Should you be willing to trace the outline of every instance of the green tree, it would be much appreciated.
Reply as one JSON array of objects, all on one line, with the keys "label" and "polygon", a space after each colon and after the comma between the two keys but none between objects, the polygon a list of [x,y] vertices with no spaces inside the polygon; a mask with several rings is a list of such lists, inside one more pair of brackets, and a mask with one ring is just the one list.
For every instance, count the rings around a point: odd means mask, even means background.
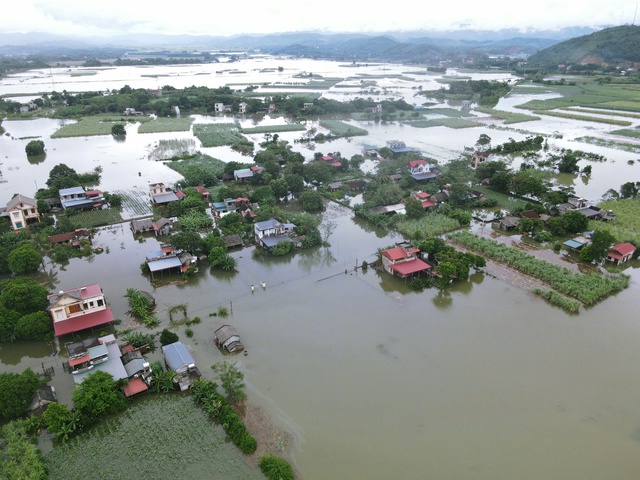
[{"label": "green tree", "polygon": [[90,425],[110,414],[116,413],[124,409],[127,403],[126,398],[118,383],[114,381],[111,375],[103,371],[98,371],[88,375],[78,387],[73,391],[72,396],[74,406],[81,414],[85,423]]},{"label": "green tree", "polygon": [[17,277],[19,278],[5,280],[0,286],[0,305],[6,308],[17,312],[23,315],[45,310],[48,304],[47,297],[48,291],[33,279],[26,277]]},{"label": "green tree", "polygon": [[325,184],[331,181],[333,173],[332,167],[325,162],[320,160],[315,160],[304,165],[304,178],[308,183]]},{"label": "green tree", "polygon": [[304,188],[304,179],[301,175],[294,173],[284,174],[284,179],[287,183],[289,189],[292,193],[296,193],[301,192]]},{"label": "green tree", "polygon": [[44,383],[29,367],[20,374],[12,373],[4,373],[0,374],[0,405],[3,405],[0,409],[0,420],[10,420],[26,414],[30,400],[33,395]]},{"label": "green tree", "polygon": [[213,247],[208,255],[208,259],[212,268],[218,268],[224,271],[234,271],[237,265],[237,260],[229,255],[225,247]]},{"label": "green tree", "polygon": [[283,178],[280,178],[273,180],[269,183],[269,187],[272,189],[273,193],[278,200],[282,198],[287,196],[289,192],[289,186],[287,181]]},{"label": "green tree", "polygon": [[444,261],[439,263],[437,267],[437,271],[440,276],[439,283],[440,288],[444,288],[453,278],[456,275],[457,271],[456,267],[453,263]]},{"label": "green tree", "polygon": [[424,209],[422,205],[422,202],[414,198],[408,198],[405,203],[405,209],[407,218],[413,219],[417,219],[422,217],[425,213]]},{"label": "green tree", "polygon": [[45,153],[45,143],[41,140],[33,140],[29,142],[25,147],[25,151],[28,156],[34,156],[41,155]]},{"label": "green tree", "polygon": [[175,333],[165,328],[165,329],[162,330],[160,337],[160,342],[162,346],[169,345],[179,341],[179,336]]},{"label": "green tree", "polygon": [[36,272],[42,264],[44,258],[40,255],[32,244],[28,242],[24,242],[16,248],[11,251],[8,256],[8,266],[11,271],[17,274],[24,274]]},{"label": "green tree", "polygon": [[495,190],[502,193],[508,193],[510,189],[512,175],[506,171],[498,171],[490,177],[490,187]]},{"label": "green tree", "polygon": [[577,211],[569,211],[562,216],[563,224],[564,227],[567,232],[575,233],[584,232],[588,225],[588,218],[583,214]]},{"label": "green tree", "polygon": [[211,368],[219,375],[220,382],[226,393],[226,397],[229,402],[235,403],[245,399],[246,395],[244,391],[245,385],[243,381],[244,379],[244,374],[233,364],[225,361],[214,364]]},{"label": "green tree", "polygon": [[188,251],[194,254],[205,251],[206,245],[199,233],[194,231],[185,231],[183,232],[178,232],[170,237],[170,242],[176,249]]},{"label": "green tree", "polygon": [[112,136],[117,136],[115,137],[122,136],[126,136],[126,130],[124,124],[117,123],[113,125],[112,124],[111,131]]},{"label": "green tree", "polygon": [[299,200],[302,205],[304,210],[308,212],[314,212],[321,211],[324,207],[324,202],[322,196],[317,192],[313,190],[308,190],[300,195]]},{"label": "green tree", "polygon": [[52,320],[49,314],[43,311],[39,311],[22,316],[18,321],[15,327],[15,335],[20,340],[37,340],[48,341],[53,338]]},{"label": "green tree", "polygon": [[595,230],[591,238],[590,252],[591,260],[598,262],[602,261],[607,255],[611,246],[615,241],[615,239],[609,231],[603,230]]},{"label": "green tree", "polygon": [[49,405],[45,411],[43,416],[47,430],[51,433],[59,436],[64,432],[65,428],[69,423],[71,418],[71,413],[66,404],[56,402]]}]

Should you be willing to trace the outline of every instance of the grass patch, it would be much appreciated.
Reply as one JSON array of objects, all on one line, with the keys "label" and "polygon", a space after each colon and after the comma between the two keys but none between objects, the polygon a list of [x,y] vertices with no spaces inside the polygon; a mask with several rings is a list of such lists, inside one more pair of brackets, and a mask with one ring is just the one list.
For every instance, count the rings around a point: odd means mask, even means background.
[{"label": "grass patch", "polygon": [[525,274],[539,279],[548,284],[557,292],[576,299],[587,305],[594,305],[611,294],[621,291],[629,286],[629,276],[621,275],[614,278],[595,274],[575,274],[568,269],[539,259],[519,249],[508,246],[487,238],[477,236],[465,231],[448,234],[449,239],[494,260],[505,264]]},{"label": "grass patch", "polygon": [[151,133],[174,132],[190,131],[190,130],[193,119],[189,117],[169,118],[159,117],[147,122],[141,124],[138,129],[138,133]]},{"label": "grass patch", "polygon": [[503,193],[497,192],[487,187],[477,185],[472,188],[484,194],[488,198],[496,201],[498,207],[506,210],[511,211],[517,208],[525,209],[528,202],[524,200],[508,195]]},{"label": "grass patch", "polygon": [[581,113],[605,115],[610,115],[620,117],[629,118],[640,119],[640,114],[630,113],[621,112],[608,110],[603,108],[602,109],[592,108],[593,109],[581,108],[578,109],[574,108],[566,108],[565,110],[572,112]]},{"label": "grass patch", "polygon": [[438,235],[455,230],[461,227],[460,223],[454,219],[439,213],[430,213],[418,219],[412,219],[404,218],[396,223],[396,228],[405,235],[413,237],[419,232],[421,238]]},{"label": "grass patch", "polygon": [[172,161],[165,163],[168,167],[181,174],[190,185],[213,185],[217,183],[216,177],[223,173],[226,163],[220,160],[205,154],[198,153],[191,157]]},{"label": "grass patch", "polygon": [[620,120],[611,118],[595,117],[591,116],[568,113],[557,111],[553,111],[545,110],[543,111],[534,111],[534,113],[540,115],[564,118],[568,119],[607,124],[611,125],[626,126],[630,126],[632,122],[625,120]]},{"label": "grass patch", "polygon": [[369,132],[367,130],[357,127],[351,125],[341,121],[335,120],[320,120],[320,125],[325,128],[329,129],[331,133],[337,136],[344,137],[364,135],[368,135]]},{"label": "grass patch", "polygon": [[612,134],[625,136],[633,138],[640,138],[640,130],[636,129],[620,129],[609,132]]},{"label": "grass patch", "polygon": [[524,122],[531,121],[540,120],[540,117],[532,115],[530,115],[514,112],[510,112],[498,110],[486,107],[476,107],[475,111],[491,115],[494,118],[499,119],[504,121],[504,124],[511,124]]},{"label": "grass patch", "polygon": [[253,134],[274,133],[283,132],[298,131],[302,131],[307,129],[304,125],[296,123],[292,123],[290,124],[274,125],[253,127],[247,128],[241,128],[241,132],[244,134]]},{"label": "grass patch", "polygon": [[173,139],[171,140],[160,140],[153,150],[149,153],[148,158],[149,160],[158,161],[167,160],[177,156],[194,154],[196,150],[195,140],[191,139]]},{"label": "grass patch", "polygon": [[120,222],[123,220],[119,211],[110,207],[109,209],[82,211],[69,216],[68,217],[71,223],[77,228],[89,228],[107,225]]},{"label": "grass patch", "polygon": [[249,142],[240,132],[238,125],[234,123],[219,123],[217,124],[194,124],[193,129],[194,134],[202,143],[202,147],[209,147],[228,146],[240,142]]},{"label": "grass patch", "polygon": [[605,210],[612,210],[616,216],[616,220],[612,222],[589,221],[589,230],[596,229],[609,231],[618,242],[630,242],[636,245],[640,242],[640,199],[631,199],[609,200],[601,202],[598,206]]},{"label": "grass patch", "polygon": [[93,477],[102,479],[141,478],[217,478],[256,479],[261,478],[260,472],[246,465],[244,457],[232,443],[226,441],[222,427],[215,425],[199,407],[195,405],[190,396],[162,395],[139,403],[131,407],[124,413],[57,447],[45,457],[50,479],[83,480],[87,477],[87,472],[93,472]]},{"label": "grass patch", "polygon": [[418,128],[426,128],[443,126],[445,127],[457,129],[471,128],[484,125],[482,123],[463,118],[438,118],[440,119],[418,120],[414,121],[408,120],[402,121],[402,123]]}]

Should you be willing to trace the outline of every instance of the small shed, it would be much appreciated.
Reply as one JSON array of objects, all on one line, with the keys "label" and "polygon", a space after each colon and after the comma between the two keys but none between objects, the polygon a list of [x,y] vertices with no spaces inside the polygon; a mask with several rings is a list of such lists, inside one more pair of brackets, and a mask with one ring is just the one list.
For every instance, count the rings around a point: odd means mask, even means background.
[{"label": "small shed", "polygon": [[54,386],[45,385],[37,391],[32,397],[28,407],[28,410],[30,414],[38,416],[42,416],[47,407],[52,403],[57,402],[57,397]]},{"label": "small shed", "polygon": [[230,353],[236,353],[241,351],[245,348],[240,341],[240,337],[237,331],[229,325],[224,325],[214,332],[214,343],[220,348],[226,349]]},{"label": "small shed", "polygon": [[223,239],[226,245],[226,248],[229,249],[239,247],[243,247],[244,245],[242,238],[237,234],[231,234],[233,235],[228,235],[223,237]]}]

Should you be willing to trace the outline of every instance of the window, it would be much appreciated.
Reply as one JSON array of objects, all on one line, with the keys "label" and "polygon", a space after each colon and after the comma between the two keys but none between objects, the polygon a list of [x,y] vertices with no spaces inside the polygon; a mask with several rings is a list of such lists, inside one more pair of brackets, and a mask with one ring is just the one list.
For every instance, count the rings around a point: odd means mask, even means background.
[{"label": "window", "polygon": [[99,307],[103,307],[104,305],[104,300],[102,299],[98,299],[97,302],[97,306]]},{"label": "window", "polygon": [[55,312],[56,321],[60,320],[64,320],[65,318],[64,310],[61,309],[56,311]]},{"label": "window", "polygon": [[72,314],[77,313],[81,311],[80,304],[72,304],[72,305],[67,306],[69,314]]}]

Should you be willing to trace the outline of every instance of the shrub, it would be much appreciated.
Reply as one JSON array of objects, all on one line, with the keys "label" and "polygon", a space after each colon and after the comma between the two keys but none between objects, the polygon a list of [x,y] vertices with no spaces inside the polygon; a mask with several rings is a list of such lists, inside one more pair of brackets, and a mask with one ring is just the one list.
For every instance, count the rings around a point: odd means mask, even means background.
[{"label": "shrub", "polygon": [[160,338],[160,342],[162,346],[168,345],[176,342],[179,341],[179,336],[175,333],[165,328],[165,329],[162,330]]},{"label": "shrub", "polygon": [[294,475],[292,466],[287,461],[280,457],[271,454],[260,458],[259,466],[262,472],[269,480],[293,480]]},{"label": "shrub", "polygon": [[190,328],[186,328],[185,330],[185,334],[188,338],[192,338],[194,334],[193,330]]},{"label": "shrub", "polygon": [[45,153],[45,143],[41,140],[33,140],[28,142],[25,148],[25,153],[26,151],[27,156],[32,156],[41,155]]}]

